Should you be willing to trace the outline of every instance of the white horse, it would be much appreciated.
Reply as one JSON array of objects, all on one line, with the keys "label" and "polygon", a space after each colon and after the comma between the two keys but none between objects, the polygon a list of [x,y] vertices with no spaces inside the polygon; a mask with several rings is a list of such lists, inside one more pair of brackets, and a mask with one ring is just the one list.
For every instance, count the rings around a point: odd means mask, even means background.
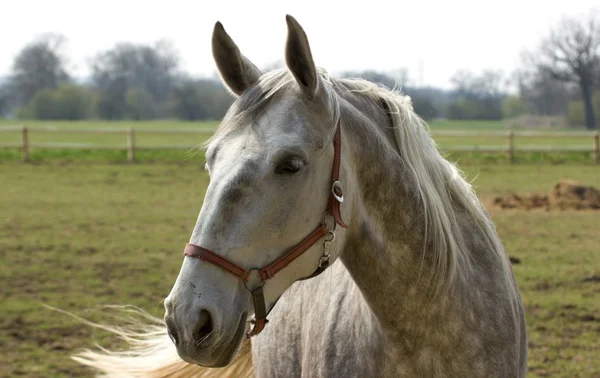
[{"label": "white horse", "polygon": [[[295,19],[287,15],[288,35],[285,52],[287,69],[264,74],[242,54],[219,22],[213,33],[213,54],[223,81],[237,98],[207,146],[206,159],[211,181],[197,221],[186,249],[181,271],[165,302],[166,316],[141,333],[106,326],[133,344],[131,350],[120,352],[87,350],[73,358],[110,377],[436,377],[526,377],[527,341],[523,306],[508,260],[490,219],[462,174],[439,154],[424,122],[413,111],[409,98],[362,80],[331,78],[314,64],[307,37]],[[246,335],[248,320],[253,316],[253,327]]]}]

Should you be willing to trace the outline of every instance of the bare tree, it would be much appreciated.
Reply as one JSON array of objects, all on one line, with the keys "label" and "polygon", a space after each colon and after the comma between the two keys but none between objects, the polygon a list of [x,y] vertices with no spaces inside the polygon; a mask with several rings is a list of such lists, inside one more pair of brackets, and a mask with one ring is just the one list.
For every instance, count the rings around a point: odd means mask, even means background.
[{"label": "bare tree", "polygon": [[447,107],[447,116],[452,119],[498,119],[502,118],[502,102],[506,94],[506,79],[503,71],[485,70],[478,76],[467,70],[459,70],[449,79],[454,88],[452,92],[453,101]]},{"label": "bare tree", "polygon": [[569,83],[575,83],[579,86],[585,109],[585,123],[587,128],[591,129],[596,128],[596,123],[592,99],[594,87],[598,82],[600,75],[600,21],[598,12],[594,10],[585,17],[564,18],[550,33],[548,37],[544,39],[537,53],[531,55],[531,59],[541,72],[546,74],[555,79]]},{"label": "bare tree", "polygon": [[516,70],[512,73],[512,82],[517,87],[519,95],[526,103],[529,111],[533,114],[544,116],[556,116],[567,114],[568,103],[573,93],[578,91],[577,84],[571,83],[567,83],[555,79],[547,72],[538,69],[534,65],[528,64],[529,59],[525,55],[523,67]]}]

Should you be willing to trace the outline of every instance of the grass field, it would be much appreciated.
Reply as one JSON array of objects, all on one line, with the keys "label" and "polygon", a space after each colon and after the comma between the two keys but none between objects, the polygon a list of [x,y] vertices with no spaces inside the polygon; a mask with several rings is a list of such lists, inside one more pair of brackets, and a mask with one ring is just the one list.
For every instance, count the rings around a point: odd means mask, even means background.
[{"label": "grass field", "polygon": [[[101,306],[109,304],[135,304],[159,317],[163,315],[161,302],[173,284],[181,264],[183,246],[188,239],[200,208],[208,178],[201,168],[201,155],[182,162],[151,164],[123,164],[52,161],[35,164],[0,161],[0,274],[3,284],[0,303],[0,377],[91,377],[90,372],[68,359],[69,354],[98,340],[113,346],[121,345],[105,335],[80,324],[67,316],[42,308],[42,302],[95,320],[110,320],[99,312]],[[587,276],[600,275],[600,233],[598,229],[599,212],[497,210],[490,205],[489,209],[508,253],[522,262],[513,266],[526,306],[530,342],[529,377],[600,378],[600,282],[584,281]],[[507,191],[530,192],[548,192],[557,180],[569,177],[600,188],[600,168],[589,165],[528,165],[481,164],[462,166],[474,183],[481,198],[489,205],[493,196]]]},{"label": "grass field", "polygon": [[[146,122],[124,121],[112,122],[100,121],[59,122],[41,121],[22,121],[0,120],[0,128],[11,125],[48,126],[66,130],[80,128],[86,129],[99,128],[107,128],[122,129],[122,133],[101,134],[29,131],[29,143],[63,143],[85,145],[86,149],[75,150],[67,149],[41,149],[31,148],[30,159],[34,161],[57,159],[125,161],[127,156],[127,139],[126,130],[131,127],[137,130],[176,129],[216,129],[218,122],[150,121]],[[491,147],[507,147],[507,136],[435,136],[436,131],[508,131],[503,121],[462,121],[434,120],[429,123],[437,144],[442,150],[451,148],[476,146],[480,148]],[[211,133],[195,134],[145,134],[140,132],[135,135],[136,161],[180,161],[189,157],[189,150],[144,150],[144,147],[175,145],[192,147],[199,144],[208,137]],[[593,142],[592,137],[570,136],[562,137],[539,137],[519,136],[514,139],[515,148],[539,147],[546,146],[592,149]],[[554,163],[561,162],[589,163],[592,159],[591,152],[517,152],[515,156],[517,161],[529,163],[534,162]],[[474,152],[450,152],[453,159],[493,162],[506,160],[506,152],[488,153],[476,151]],[[0,133],[0,144],[12,144],[19,145],[21,141],[21,131]],[[0,160],[18,160],[22,157],[18,148],[0,149]],[[107,150],[101,148],[110,146],[121,149]]]}]

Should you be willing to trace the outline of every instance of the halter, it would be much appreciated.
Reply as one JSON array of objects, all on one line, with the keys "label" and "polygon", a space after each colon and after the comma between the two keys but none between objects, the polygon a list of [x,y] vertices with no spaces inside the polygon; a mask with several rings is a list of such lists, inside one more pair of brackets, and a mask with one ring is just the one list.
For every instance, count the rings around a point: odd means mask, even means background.
[{"label": "halter", "polygon": [[[332,185],[327,207],[321,223],[315,230],[300,242],[277,259],[264,267],[246,269],[232,261],[212,251],[198,245],[188,243],[185,248],[184,255],[202,260],[213,264],[227,271],[242,280],[246,289],[251,293],[255,312],[255,319],[251,320],[253,327],[246,337],[250,338],[260,333],[268,321],[263,289],[266,280],[273,278],[276,274],[305,252],[316,243],[323,238],[324,251],[317,268],[311,275],[302,279],[315,277],[324,271],[330,264],[330,247],[335,238],[335,229],[337,224],[344,228],[348,228],[341,218],[340,205],[343,201],[343,192],[339,178],[341,147],[341,138],[340,125],[338,121],[333,142],[334,146],[334,158],[332,172]],[[260,279],[260,286],[253,288],[248,287],[248,282],[252,272],[256,272]],[[333,227],[330,229],[326,222],[327,215],[332,216],[334,220]]]}]

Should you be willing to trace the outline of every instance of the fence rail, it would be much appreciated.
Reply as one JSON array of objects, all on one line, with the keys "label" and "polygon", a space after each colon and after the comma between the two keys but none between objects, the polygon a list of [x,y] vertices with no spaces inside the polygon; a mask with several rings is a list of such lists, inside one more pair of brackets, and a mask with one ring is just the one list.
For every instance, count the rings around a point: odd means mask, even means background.
[{"label": "fence rail", "polygon": [[[135,161],[135,150],[184,150],[193,148],[197,145],[172,144],[144,146],[136,145],[136,135],[153,134],[210,134],[214,133],[214,128],[202,128],[184,129],[180,128],[166,129],[105,128],[68,128],[48,126],[0,126],[0,134],[6,132],[21,132],[21,143],[0,143],[0,148],[16,148],[21,150],[23,162],[29,161],[29,152],[31,148],[44,149],[87,149],[126,150],[130,162]],[[432,137],[506,137],[506,145],[455,145],[439,148],[447,152],[470,152],[506,153],[509,161],[513,163],[516,152],[592,152],[594,162],[600,165],[600,136],[598,131],[570,131],[566,132],[546,131],[465,131],[456,130],[432,130]],[[126,145],[105,145],[88,143],[49,142],[33,143],[28,140],[30,132],[41,133],[87,134],[120,134],[126,137]],[[564,138],[590,138],[590,145],[553,146],[536,145],[530,146],[515,146],[516,137]]]}]

